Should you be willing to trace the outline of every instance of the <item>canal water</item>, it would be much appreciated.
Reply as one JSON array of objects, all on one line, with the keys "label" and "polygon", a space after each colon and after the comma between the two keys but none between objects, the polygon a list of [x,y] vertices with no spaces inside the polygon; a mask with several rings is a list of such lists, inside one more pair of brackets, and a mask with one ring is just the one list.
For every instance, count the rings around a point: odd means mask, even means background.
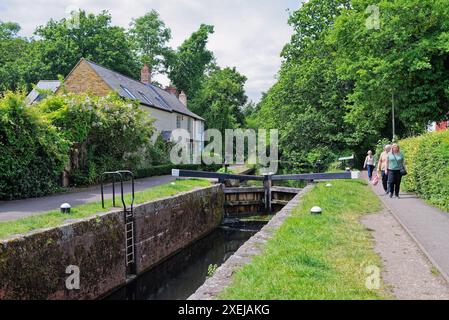
[{"label": "canal water", "polygon": [[136,280],[105,298],[108,300],[185,300],[191,295],[203,284],[214,269],[222,264],[239,249],[242,245],[265,225],[267,221],[255,221],[238,223],[234,221],[220,227],[204,238],[198,241],[136,279]]}]

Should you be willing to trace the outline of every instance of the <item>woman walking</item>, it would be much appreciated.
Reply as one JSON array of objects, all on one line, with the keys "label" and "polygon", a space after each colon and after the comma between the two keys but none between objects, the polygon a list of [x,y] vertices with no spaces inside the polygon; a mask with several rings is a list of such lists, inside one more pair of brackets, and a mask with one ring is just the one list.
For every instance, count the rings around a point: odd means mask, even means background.
[{"label": "woman walking", "polygon": [[368,151],[368,154],[365,160],[364,167],[364,168],[368,170],[368,176],[370,182],[372,179],[373,172],[375,167],[375,160],[372,151],[370,151],[372,150]]},{"label": "woman walking", "polygon": [[393,143],[391,151],[388,155],[387,160],[387,170],[383,171],[388,175],[388,190],[390,194],[390,198],[393,198],[394,194],[398,199],[399,197],[400,187],[402,179],[402,176],[406,174],[405,167],[405,159],[403,154],[400,150],[399,145]]},{"label": "woman walking", "polygon": [[382,181],[382,185],[386,194],[388,194],[388,175],[386,172],[388,171],[387,162],[388,154],[390,153],[391,149],[391,145],[386,145],[383,152],[382,153],[379,158],[379,160],[377,168],[378,172],[378,176]]}]

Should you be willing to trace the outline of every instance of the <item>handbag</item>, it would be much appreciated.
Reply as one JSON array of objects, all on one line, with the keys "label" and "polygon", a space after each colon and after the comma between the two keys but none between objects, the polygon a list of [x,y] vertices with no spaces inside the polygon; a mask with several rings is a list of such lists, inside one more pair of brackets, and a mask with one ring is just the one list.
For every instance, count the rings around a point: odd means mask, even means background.
[{"label": "handbag", "polygon": [[377,174],[373,177],[372,184],[375,186],[377,186],[379,182],[379,178]]},{"label": "handbag", "polygon": [[[403,164],[402,163],[400,170],[401,177],[402,176],[406,176],[408,173]],[[399,163],[394,153],[392,152],[393,155],[398,165],[399,165]]]}]

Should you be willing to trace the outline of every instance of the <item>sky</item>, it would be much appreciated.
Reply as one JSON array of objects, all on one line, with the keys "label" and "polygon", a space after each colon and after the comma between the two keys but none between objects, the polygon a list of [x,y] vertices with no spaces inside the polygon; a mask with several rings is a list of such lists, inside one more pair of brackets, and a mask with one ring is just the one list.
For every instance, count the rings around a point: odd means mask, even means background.
[{"label": "sky", "polygon": [[[141,16],[152,9],[158,10],[162,19],[172,31],[172,39],[169,45],[175,48],[179,46],[190,34],[198,29],[201,23],[214,25],[215,33],[210,37],[208,48],[214,52],[218,64],[223,67],[228,66],[234,67],[248,78],[245,88],[248,98],[258,103],[262,93],[267,91],[275,82],[275,77],[281,64],[280,52],[291,36],[293,30],[287,23],[289,14],[300,7],[302,0],[133,0],[0,0],[0,21],[10,21],[19,23],[22,28],[21,35],[31,37],[36,27],[44,24],[51,18],[58,20],[68,16],[72,10],[80,8],[97,14],[102,10],[108,10],[112,16],[112,24],[128,28],[131,19]],[[169,85],[167,77],[159,76],[155,79],[164,85]]]}]

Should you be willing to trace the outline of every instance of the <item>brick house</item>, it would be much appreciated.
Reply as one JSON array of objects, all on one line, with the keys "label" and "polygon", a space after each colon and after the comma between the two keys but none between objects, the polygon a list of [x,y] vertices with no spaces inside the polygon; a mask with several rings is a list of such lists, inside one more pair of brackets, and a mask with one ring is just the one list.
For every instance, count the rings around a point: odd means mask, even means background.
[{"label": "brick house", "polygon": [[[154,125],[157,132],[153,138],[154,140],[160,133],[165,140],[170,140],[172,131],[178,128],[186,129],[190,135],[190,144],[191,148],[200,151],[204,148],[204,119],[192,112],[187,107],[187,97],[183,92],[179,93],[175,87],[168,87],[164,90],[156,86],[151,83],[151,73],[148,66],[144,66],[141,71],[141,79],[138,81],[90,61],[82,58],[67,76],[64,81],[65,90],[69,92],[80,93],[87,92],[99,96],[104,96],[113,91],[117,92],[121,97],[139,101],[141,108],[149,113],[150,116],[155,119]],[[40,80],[36,86],[37,89],[49,90],[53,92],[60,90],[61,85],[59,81],[51,80]],[[41,100],[46,94],[40,94],[35,88],[27,97],[28,104],[34,103]]]}]

